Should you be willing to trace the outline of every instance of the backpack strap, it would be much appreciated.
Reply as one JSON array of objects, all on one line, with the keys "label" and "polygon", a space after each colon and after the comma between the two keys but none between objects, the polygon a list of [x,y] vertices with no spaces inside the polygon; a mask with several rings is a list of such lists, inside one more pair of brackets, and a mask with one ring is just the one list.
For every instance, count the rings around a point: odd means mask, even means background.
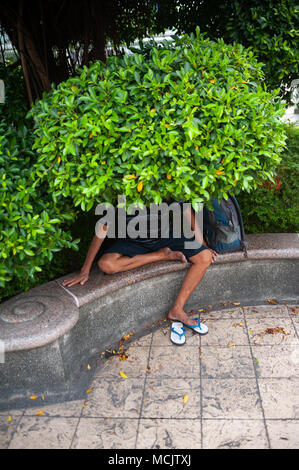
[{"label": "backpack strap", "polygon": [[238,215],[240,228],[241,240],[241,246],[244,252],[244,255],[247,259],[248,257],[248,252],[247,254],[248,244],[245,239],[245,235],[243,221],[239,205],[237,199],[233,196],[229,196],[234,203]]}]

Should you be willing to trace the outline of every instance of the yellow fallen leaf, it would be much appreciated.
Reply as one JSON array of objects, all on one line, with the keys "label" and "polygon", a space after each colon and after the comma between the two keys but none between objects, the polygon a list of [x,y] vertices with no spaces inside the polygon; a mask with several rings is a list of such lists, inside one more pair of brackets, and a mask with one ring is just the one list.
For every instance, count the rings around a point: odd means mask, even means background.
[{"label": "yellow fallen leaf", "polygon": [[184,403],[186,403],[188,401],[189,397],[188,395],[184,395],[183,402]]},{"label": "yellow fallen leaf", "polygon": [[93,388],[90,388],[86,390],[86,394],[88,394],[92,392]]},{"label": "yellow fallen leaf", "polygon": [[36,414],[35,412],[35,416],[40,416],[44,414],[44,412],[45,411],[42,410],[38,411]]},{"label": "yellow fallen leaf", "polygon": [[275,300],[270,299],[266,301],[269,303],[272,304],[276,304],[279,303]]},{"label": "yellow fallen leaf", "polygon": [[120,370],[120,374],[122,378],[126,379],[129,377],[121,371]]},{"label": "yellow fallen leaf", "polygon": [[241,304],[241,302],[232,302],[232,304],[236,306]]},{"label": "yellow fallen leaf", "polygon": [[126,175],[125,178],[129,180],[134,179],[135,179],[135,175],[133,174],[128,174],[130,175]]},{"label": "yellow fallen leaf", "polygon": [[8,422],[11,422],[12,421],[12,417],[10,415],[8,418]]},{"label": "yellow fallen leaf", "polygon": [[34,400],[38,398],[38,396],[37,395],[33,395],[29,397],[31,398],[29,399]]},{"label": "yellow fallen leaf", "polygon": [[129,339],[134,333],[135,332],[131,332],[128,334],[123,336],[122,339],[125,341],[129,340]]},{"label": "yellow fallen leaf", "polygon": [[91,367],[88,363],[87,368],[89,371],[91,368]]}]

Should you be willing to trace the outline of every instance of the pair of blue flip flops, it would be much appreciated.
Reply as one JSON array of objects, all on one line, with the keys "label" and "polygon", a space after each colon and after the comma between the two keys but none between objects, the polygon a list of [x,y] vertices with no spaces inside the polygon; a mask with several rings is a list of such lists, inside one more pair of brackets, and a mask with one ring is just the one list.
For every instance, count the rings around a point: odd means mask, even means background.
[{"label": "pair of blue flip flops", "polygon": [[[170,338],[173,343],[177,345],[181,345],[185,344],[186,340],[186,330],[183,323],[179,321],[175,321],[172,323],[171,334]],[[200,322],[200,318],[194,318],[193,320],[197,321],[197,325],[184,325],[187,327],[191,329],[201,335],[204,335],[208,333],[208,327]]]}]

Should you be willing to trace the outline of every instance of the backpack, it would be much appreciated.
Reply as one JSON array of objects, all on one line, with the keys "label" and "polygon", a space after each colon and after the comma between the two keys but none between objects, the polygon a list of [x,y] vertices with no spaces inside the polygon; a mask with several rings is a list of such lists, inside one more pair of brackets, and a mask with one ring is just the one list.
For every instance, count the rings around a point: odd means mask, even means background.
[{"label": "backpack", "polygon": [[248,257],[247,252],[248,245],[245,239],[244,227],[240,210],[239,205],[235,197],[229,196],[227,200],[221,199],[219,203],[217,199],[212,200],[213,212],[205,207],[203,209],[203,235],[209,247],[219,253],[229,252],[243,250],[246,258]]}]

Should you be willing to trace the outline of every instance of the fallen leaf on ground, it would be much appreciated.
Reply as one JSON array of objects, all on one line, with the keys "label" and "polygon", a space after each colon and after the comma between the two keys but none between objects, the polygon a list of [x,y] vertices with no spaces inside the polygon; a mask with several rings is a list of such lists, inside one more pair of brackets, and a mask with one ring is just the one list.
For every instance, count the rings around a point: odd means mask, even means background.
[{"label": "fallen leaf on ground", "polygon": [[232,304],[236,306],[241,304],[241,302],[232,302]]},{"label": "fallen leaf on ground", "polygon": [[33,395],[29,397],[31,398],[29,399],[34,400],[38,398],[38,396],[37,395]]},{"label": "fallen leaf on ground", "polygon": [[135,333],[131,332],[128,334],[123,336],[122,338],[125,342],[126,341]]},{"label": "fallen leaf on ground", "polygon": [[12,417],[10,415],[8,418],[8,422],[11,422],[12,421]]},{"label": "fallen leaf on ground", "polygon": [[274,335],[278,333],[285,334],[283,335],[288,335],[290,334],[289,331],[284,329],[285,328],[279,327],[275,327],[273,328],[266,328],[265,331],[264,331],[256,335],[260,337],[261,337],[267,334]]},{"label": "fallen leaf on ground", "polygon": [[129,377],[121,371],[120,370],[120,374],[122,378],[126,379]]},{"label": "fallen leaf on ground", "polygon": [[183,402],[184,404],[188,401],[189,397],[188,395],[185,395],[183,399]]},{"label": "fallen leaf on ground", "polygon": [[88,394],[92,392],[93,388],[90,388],[86,390],[86,394]]},{"label": "fallen leaf on ground", "polygon": [[266,301],[269,303],[272,304],[278,304],[278,302],[276,300],[270,299]]},{"label": "fallen leaf on ground", "polygon": [[118,355],[121,361],[122,360],[123,361],[128,359],[128,356],[125,354],[118,354]]},{"label": "fallen leaf on ground", "polygon": [[39,416],[44,414],[44,410],[41,410],[36,413],[35,412],[35,416]]}]

